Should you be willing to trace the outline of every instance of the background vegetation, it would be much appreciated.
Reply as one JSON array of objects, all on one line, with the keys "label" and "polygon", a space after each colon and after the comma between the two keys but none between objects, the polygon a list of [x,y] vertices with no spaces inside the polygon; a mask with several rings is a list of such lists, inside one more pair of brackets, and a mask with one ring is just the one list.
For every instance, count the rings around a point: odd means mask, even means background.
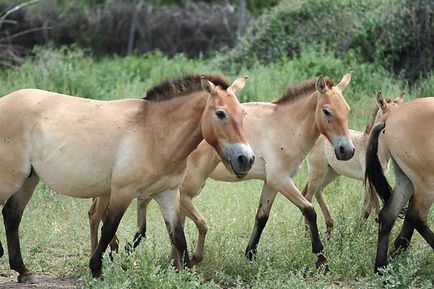
[{"label": "background vegetation", "polygon": [[[125,42],[119,47],[114,36],[126,37],[117,27],[129,27],[124,20],[130,16],[111,17],[120,6],[129,11],[138,5],[138,1],[89,0],[79,2],[46,0],[27,8],[11,18],[30,26],[19,28],[13,25],[0,28],[0,58],[6,47],[26,47],[30,53],[13,68],[3,68],[0,72],[0,94],[4,95],[19,88],[33,87],[96,99],[113,99],[144,96],[146,89],[166,78],[189,72],[223,72],[232,80],[241,75],[249,75],[248,83],[238,96],[241,101],[270,101],[280,96],[287,86],[321,74],[329,75],[337,81],[349,70],[353,70],[353,80],[344,94],[351,107],[349,127],[362,130],[367,123],[374,106],[374,95],[378,91],[396,98],[402,89],[407,91],[406,99],[434,95],[433,54],[433,2],[424,0],[313,1],[305,0],[267,1],[254,0],[246,1],[250,26],[241,38],[236,34],[230,42],[205,49],[199,48],[195,54],[169,52],[160,47],[160,51],[135,49],[131,56],[125,57]],[[333,288],[337,287],[374,288],[432,288],[434,284],[434,252],[417,233],[408,251],[393,261],[381,277],[373,274],[378,226],[371,217],[367,223],[360,222],[362,183],[342,178],[328,187],[325,194],[335,219],[335,234],[328,240],[322,235],[332,271],[326,275],[315,272],[310,240],[304,229],[300,211],[279,195],[276,201],[259,247],[257,261],[247,262],[243,255],[254,221],[261,185],[259,181],[230,184],[209,181],[202,194],[195,202],[208,220],[210,227],[204,263],[191,271],[176,272],[168,266],[170,246],[163,220],[155,203],[150,204],[148,238],[132,256],[117,254],[113,263],[105,259],[105,281],[91,280],[88,268],[89,241],[87,223],[87,211],[91,201],[68,198],[58,195],[43,185],[39,186],[24,215],[21,233],[24,259],[35,272],[51,272],[57,275],[83,279],[87,288],[248,288]],[[158,0],[146,3],[164,11],[188,11],[192,17],[228,7],[227,1],[210,1],[216,9],[189,1]],[[135,202],[122,221],[119,234],[122,245],[133,236],[135,229]],[[43,32],[7,40],[7,36],[32,27],[41,27],[43,18],[57,27]],[[196,232],[192,222],[186,222],[189,248],[194,249]],[[304,186],[307,172],[305,166],[294,180],[300,189]],[[0,272],[11,275],[6,256],[0,259]],[[391,236],[396,236],[401,223],[399,219]],[[319,216],[320,231],[325,232],[322,216]],[[431,211],[428,224],[433,227],[434,215]],[[5,244],[4,231],[1,227],[0,240]],[[104,34],[104,27],[112,27],[113,31]],[[231,5],[235,10],[240,6],[237,0]],[[236,19],[231,19],[232,27],[238,25]],[[229,9],[226,15],[239,15]],[[215,29],[203,34],[213,36]],[[165,35],[163,30],[153,38]],[[209,7],[196,11],[193,7]],[[39,41],[31,42],[34,36]]]}]

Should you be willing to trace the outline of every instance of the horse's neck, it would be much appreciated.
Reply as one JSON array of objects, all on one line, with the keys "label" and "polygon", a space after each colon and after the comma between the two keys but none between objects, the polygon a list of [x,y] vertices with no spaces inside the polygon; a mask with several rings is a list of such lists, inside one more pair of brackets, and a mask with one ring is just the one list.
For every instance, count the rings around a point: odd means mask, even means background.
[{"label": "horse's neck", "polygon": [[208,94],[204,92],[198,92],[186,96],[176,97],[170,100],[156,103],[159,105],[154,108],[159,110],[157,119],[162,123],[159,125],[160,131],[156,137],[165,138],[165,143],[170,144],[170,148],[165,148],[167,157],[174,161],[186,159],[188,156],[197,146],[203,139],[201,128],[201,118],[207,102]]},{"label": "horse's neck", "polygon": [[290,137],[288,140],[292,142],[294,148],[296,148],[303,153],[303,159],[314,145],[320,135],[319,129],[316,123],[315,115],[317,104],[317,94],[311,94],[311,95],[302,97],[290,103],[284,104],[280,104],[277,110],[276,110],[285,128],[282,127],[283,131],[290,131]]}]

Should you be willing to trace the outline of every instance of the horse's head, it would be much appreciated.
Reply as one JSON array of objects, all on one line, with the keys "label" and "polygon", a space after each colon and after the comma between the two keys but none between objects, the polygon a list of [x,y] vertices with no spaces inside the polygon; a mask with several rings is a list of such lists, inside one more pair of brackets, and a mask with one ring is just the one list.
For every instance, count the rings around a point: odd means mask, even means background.
[{"label": "horse's head", "polygon": [[389,97],[385,99],[382,93],[380,92],[377,93],[376,102],[378,109],[375,119],[374,123],[377,124],[385,121],[389,113],[402,103],[403,103],[403,98],[406,92],[402,91],[400,95],[401,96],[399,96],[393,100]]},{"label": "horse's head", "polygon": [[348,125],[348,118],[349,106],[342,94],[342,93],[349,83],[351,79],[351,72],[343,76],[342,80],[335,86],[325,78],[321,76],[317,79],[316,84],[317,96],[318,98],[316,112],[316,123],[321,133],[327,138],[334,148],[335,154],[338,160],[347,160],[351,159],[355,152],[355,148],[351,140]]},{"label": "horse's head", "polygon": [[247,77],[242,77],[235,80],[225,91],[203,77],[201,79],[202,88],[210,94],[207,104],[202,116],[201,126],[203,137],[208,143],[214,147],[225,166],[232,171],[239,178],[246,176],[254,162],[255,156],[243,132],[243,119],[245,113],[240,104],[235,94],[240,89],[244,87]]}]

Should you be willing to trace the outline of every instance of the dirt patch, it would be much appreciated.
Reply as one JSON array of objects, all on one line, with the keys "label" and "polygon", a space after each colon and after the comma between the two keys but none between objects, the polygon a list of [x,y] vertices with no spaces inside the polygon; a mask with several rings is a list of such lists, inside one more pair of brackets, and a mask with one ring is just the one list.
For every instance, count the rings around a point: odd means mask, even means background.
[{"label": "dirt patch", "polygon": [[56,289],[64,289],[81,288],[85,285],[83,281],[71,278],[67,278],[59,277],[55,275],[51,274],[36,274],[36,277],[39,283],[35,284],[23,284],[17,282],[17,275],[11,272],[5,272],[0,275],[0,288],[16,289],[21,288],[33,288]]}]

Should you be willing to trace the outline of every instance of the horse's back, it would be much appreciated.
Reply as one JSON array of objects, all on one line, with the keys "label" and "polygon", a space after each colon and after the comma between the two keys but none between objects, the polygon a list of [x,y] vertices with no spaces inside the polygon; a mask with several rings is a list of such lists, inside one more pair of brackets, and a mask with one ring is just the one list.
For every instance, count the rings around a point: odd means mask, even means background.
[{"label": "horse's back", "polygon": [[[61,194],[79,197],[88,197],[92,194],[102,194],[110,191],[110,180],[113,168],[120,150],[127,151],[139,141],[131,138],[128,132],[133,122],[129,121],[137,109],[126,101],[99,101],[76,97],[35,89],[25,89],[11,93],[0,100],[0,128],[0,138],[10,139],[10,143],[4,142],[0,144],[0,161],[3,165],[3,169],[0,173],[0,178],[9,170],[29,171],[32,167],[43,182]],[[17,163],[12,164],[7,161],[12,152]]]},{"label": "horse's back", "polygon": [[431,130],[434,126],[434,98],[421,98],[402,104],[400,108],[391,112],[386,121],[386,126],[383,133],[385,143],[391,155],[401,168],[412,181],[415,186],[424,186],[434,188],[434,135]]}]

